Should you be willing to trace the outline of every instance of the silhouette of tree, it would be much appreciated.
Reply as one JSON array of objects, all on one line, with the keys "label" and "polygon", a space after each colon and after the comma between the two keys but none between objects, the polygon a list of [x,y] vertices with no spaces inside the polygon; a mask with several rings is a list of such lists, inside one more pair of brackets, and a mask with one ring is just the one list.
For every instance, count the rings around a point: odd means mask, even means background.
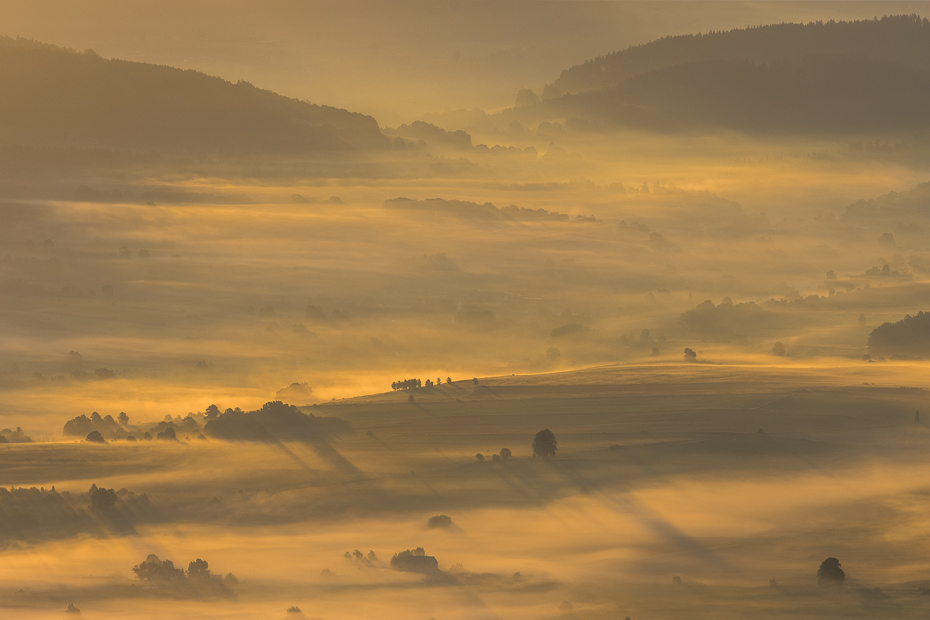
[{"label": "silhouette of tree", "polygon": [[843,586],[845,579],[845,572],[841,569],[841,565],[837,558],[830,557],[824,560],[821,564],[817,574],[817,578],[818,586],[822,588],[837,588]]},{"label": "silhouette of tree", "polygon": [[506,460],[512,457],[512,453],[510,449],[506,448],[502,448],[500,452],[500,457],[501,459]]},{"label": "silhouette of tree", "polygon": [[447,377],[446,382],[447,384],[451,384],[452,382],[451,377]]},{"label": "silhouette of tree", "polygon": [[132,569],[139,579],[143,581],[154,582],[165,582],[180,581],[185,579],[184,569],[176,568],[171,560],[162,561],[154,554],[150,554],[145,561],[136,566]]},{"label": "silhouette of tree", "polygon": [[537,457],[548,458],[554,456],[557,449],[557,441],[553,433],[549,429],[545,429],[538,432],[534,437],[532,444],[533,457]]},{"label": "silhouette of tree", "polygon": [[473,378],[473,384],[478,386],[479,382],[477,378]]},{"label": "silhouette of tree", "polygon": [[684,357],[685,361],[696,361],[697,354],[693,350],[689,348],[684,348]]},{"label": "silhouette of tree", "polygon": [[484,455],[480,453],[476,453],[475,457],[479,462],[483,462],[485,459]]},{"label": "silhouette of tree", "polygon": [[156,439],[163,440],[177,440],[176,430],[171,426],[169,426],[162,431],[157,433]]},{"label": "silhouette of tree", "polygon": [[96,512],[106,512],[114,506],[117,500],[117,494],[114,489],[98,488],[95,484],[91,486],[89,493],[91,502],[90,507]]},{"label": "silhouette of tree", "polygon": [[448,527],[452,525],[452,521],[450,517],[446,515],[436,515],[429,518],[427,526],[430,528],[443,527]]},{"label": "silhouette of tree", "polygon": [[129,417],[125,412],[121,412],[118,416],[118,420],[120,424],[120,425],[124,426],[128,425],[129,421]]},{"label": "silhouette of tree", "polygon": [[208,579],[210,576],[210,572],[208,562],[198,558],[194,561],[190,562],[187,572],[187,576],[192,579]]},{"label": "silhouette of tree", "polygon": [[94,430],[88,433],[86,437],[86,442],[101,443],[107,443],[99,431]]}]

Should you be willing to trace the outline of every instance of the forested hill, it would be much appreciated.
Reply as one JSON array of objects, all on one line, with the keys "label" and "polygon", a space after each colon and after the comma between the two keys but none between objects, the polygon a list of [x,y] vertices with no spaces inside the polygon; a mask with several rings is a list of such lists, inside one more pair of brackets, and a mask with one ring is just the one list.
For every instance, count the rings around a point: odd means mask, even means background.
[{"label": "forested hill", "polygon": [[839,133],[908,132],[930,126],[930,71],[892,62],[858,57],[812,57],[799,61],[780,61],[760,64],[738,60],[711,60],[679,65],[654,71],[628,79],[619,85],[597,91],[545,100],[531,106],[517,107],[512,114],[528,125],[552,118],[582,119],[609,126],[665,131],[729,129],[750,133],[802,133],[808,135]]},{"label": "forested hill", "polygon": [[554,84],[563,93],[579,93],[616,85],[631,77],[659,69],[687,63],[714,60],[738,60],[760,62],[794,59],[799,60],[809,56],[861,56],[900,63],[907,66],[930,69],[930,21],[915,15],[902,16],[888,16],[872,20],[845,22],[816,22],[805,24],[783,23],[722,32],[667,37],[593,59],[565,70]]},{"label": "forested hill", "polygon": [[373,118],[331,107],[316,105],[262,90],[244,82],[233,83],[192,70],[102,58],[90,51],[83,53],[20,39],[0,38],[0,141],[58,146],[87,146],[144,150],[231,153],[325,153],[387,147],[388,143]]}]

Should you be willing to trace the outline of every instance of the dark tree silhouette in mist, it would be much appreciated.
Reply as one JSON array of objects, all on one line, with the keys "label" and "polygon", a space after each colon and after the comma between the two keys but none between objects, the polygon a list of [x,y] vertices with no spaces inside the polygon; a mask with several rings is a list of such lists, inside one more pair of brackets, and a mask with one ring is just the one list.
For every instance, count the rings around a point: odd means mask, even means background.
[{"label": "dark tree silhouette in mist", "polygon": [[817,574],[817,578],[818,586],[822,588],[838,588],[843,586],[845,579],[845,573],[841,568],[841,564],[837,558],[830,557],[824,560],[821,564]]},{"label": "dark tree silhouette in mist", "polygon": [[684,357],[685,361],[696,361],[697,355],[693,350],[689,348],[684,348]]},{"label": "dark tree silhouette in mist", "polygon": [[538,432],[534,437],[532,444],[533,457],[548,458],[554,456],[557,449],[557,441],[554,434],[549,429],[545,429]]},{"label": "dark tree silhouette in mist", "polygon": [[93,430],[86,436],[86,441],[96,443],[107,443],[103,437],[99,431]]},{"label": "dark tree silhouette in mist", "polygon": [[111,509],[117,503],[117,494],[115,489],[98,488],[95,484],[91,486],[89,493],[91,510],[102,513]]},{"label": "dark tree silhouette in mist", "polygon": [[194,561],[190,562],[187,572],[188,577],[192,579],[208,579],[210,575],[209,565],[207,561],[198,558]]}]

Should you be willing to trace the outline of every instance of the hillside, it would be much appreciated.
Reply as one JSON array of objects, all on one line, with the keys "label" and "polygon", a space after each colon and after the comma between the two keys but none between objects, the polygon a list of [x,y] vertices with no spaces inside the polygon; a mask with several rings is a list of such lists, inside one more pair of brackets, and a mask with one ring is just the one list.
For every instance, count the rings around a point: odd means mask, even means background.
[{"label": "hillside", "polygon": [[737,60],[766,63],[778,60],[798,60],[810,56],[861,56],[898,63],[911,67],[930,68],[930,21],[915,15],[889,16],[874,20],[843,22],[786,23],[704,34],[671,36],[592,59],[563,71],[554,84],[563,93],[579,93],[616,85],[632,77],[656,70],[687,63],[715,60]]},{"label": "hillside", "polygon": [[628,79],[616,86],[577,95],[568,95],[515,109],[514,113],[521,121],[531,123],[552,118],[579,118],[627,128],[668,131],[723,128],[753,133],[793,132],[811,134],[850,132],[859,133],[911,130],[928,124],[925,111],[930,103],[930,71],[895,62],[860,57],[822,56],[760,63],[744,60],[705,60],[655,70]]},{"label": "hillside", "polygon": [[29,41],[0,38],[0,141],[51,146],[86,146],[172,152],[267,153],[308,154],[385,147],[387,143],[375,120],[368,116],[288,98],[243,82],[233,83],[195,71],[141,63],[103,59],[91,51],[81,53]]}]

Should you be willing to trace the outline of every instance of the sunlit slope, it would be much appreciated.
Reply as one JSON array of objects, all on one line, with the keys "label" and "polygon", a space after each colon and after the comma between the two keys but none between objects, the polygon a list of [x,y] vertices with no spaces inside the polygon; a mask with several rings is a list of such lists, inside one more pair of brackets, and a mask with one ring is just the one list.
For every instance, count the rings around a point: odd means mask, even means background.
[{"label": "sunlit slope", "polygon": [[207,153],[244,153],[255,152],[309,154],[385,147],[386,143],[375,120],[364,115],[287,98],[242,82],[235,84],[194,71],[127,61],[103,59],[91,51],[83,53],[26,41],[0,38],[0,138],[6,142],[59,146],[84,146]]},{"label": "sunlit slope", "polygon": [[901,15],[872,20],[841,22],[785,23],[692,35],[670,36],[598,57],[564,70],[554,85],[564,93],[579,93],[616,85],[634,76],[677,65],[714,60],[742,60],[761,63],[787,59],[800,60],[809,56],[837,55],[866,57],[921,68],[930,68],[930,21],[915,15]]}]

